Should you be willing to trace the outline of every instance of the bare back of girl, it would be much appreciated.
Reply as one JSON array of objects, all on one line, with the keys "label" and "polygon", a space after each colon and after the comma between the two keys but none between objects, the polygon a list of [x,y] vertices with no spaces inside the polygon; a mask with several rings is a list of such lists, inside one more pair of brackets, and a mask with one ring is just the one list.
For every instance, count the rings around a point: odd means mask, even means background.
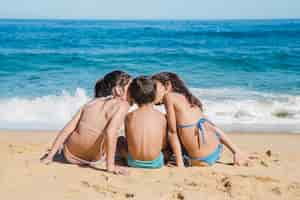
[{"label": "bare back of girl", "polygon": [[121,100],[110,98],[102,98],[98,99],[94,99],[83,107],[81,111],[81,115],[76,128],[67,140],[64,146],[64,155],[68,161],[74,164],[87,164],[87,162],[102,160],[105,158],[107,152],[106,147],[106,130],[108,122],[111,120],[122,104]]},{"label": "bare back of girl", "polygon": [[[203,133],[199,133],[199,129],[197,125],[199,119],[203,119],[205,118],[201,111],[199,107],[195,106],[192,107],[185,97],[185,96],[174,92],[167,94],[166,98],[170,99],[171,97],[173,103],[176,115],[176,120],[178,133],[180,140],[185,148],[186,152],[188,152],[189,156],[193,158],[205,157],[215,150],[220,143],[213,125],[208,122],[202,124],[203,132],[205,134],[203,138],[201,135]],[[187,125],[188,124],[192,125],[181,129],[180,125]]]}]

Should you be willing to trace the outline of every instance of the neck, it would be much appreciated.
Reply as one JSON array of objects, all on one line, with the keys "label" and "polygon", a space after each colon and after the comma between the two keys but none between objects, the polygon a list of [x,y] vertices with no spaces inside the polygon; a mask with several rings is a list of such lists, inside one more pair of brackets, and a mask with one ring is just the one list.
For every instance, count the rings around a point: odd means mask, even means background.
[{"label": "neck", "polygon": [[146,104],[138,105],[139,108],[152,108],[154,104],[153,103],[150,103]]}]

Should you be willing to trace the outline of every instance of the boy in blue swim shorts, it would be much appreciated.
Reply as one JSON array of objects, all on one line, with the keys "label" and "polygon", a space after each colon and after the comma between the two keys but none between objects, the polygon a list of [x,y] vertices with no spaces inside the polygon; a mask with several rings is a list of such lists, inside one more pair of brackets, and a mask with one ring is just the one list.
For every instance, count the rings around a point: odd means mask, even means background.
[{"label": "boy in blue swim shorts", "polygon": [[137,109],[127,115],[125,122],[125,132],[127,145],[128,149],[126,159],[127,157],[127,163],[129,167],[142,168],[161,168],[164,164],[164,157],[162,151],[166,147],[167,137],[167,121],[165,115],[159,111],[155,109],[154,105],[154,101],[156,96],[156,86],[151,78],[141,76],[133,80],[129,87],[129,94],[130,98],[134,103],[138,105]]}]

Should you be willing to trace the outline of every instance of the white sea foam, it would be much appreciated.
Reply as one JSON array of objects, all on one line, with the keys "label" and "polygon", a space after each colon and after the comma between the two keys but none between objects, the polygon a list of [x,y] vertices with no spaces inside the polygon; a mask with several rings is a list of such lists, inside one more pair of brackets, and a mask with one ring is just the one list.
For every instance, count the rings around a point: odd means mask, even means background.
[{"label": "white sea foam", "polygon": [[87,95],[84,89],[77,88],[74,94],[72,94],[66,91],[62,91],[61,95],[57,96],[47,96],[32,98],[22,98],[0,99],[0,128],[9,129],[46,129],[56,130],[64,126],[64,125],[81,106],[90,99]]},{"label": "white sea foam", "polygon": [[290,132],[300,132],[300,96],[294,95],[284,95],[265,93],[240,89],[236,88],[234,89],[193,89],[194,94],[200,98],[203,102],[206,115],[208,115],[210,119],[230,130],[259,131],[270,131],[281,132],[285,131]]},{"label": "white sea foam", "polygon": [[[205,113],[211,120],[227,130],[246,131],[296,132],[300,133],[300,96],[294,95],[279,95],[245,90],[237,88],[213,89],[192,89],[193,93],[201,99],[204,105]],[[92,97],[89,97],[84,89],[79,88],[74,92],[63,91],[59,96],[47,96],[31,98],[18,98],[0,99],[0,128],[5,129],[35,129],[56,130],[62,128],[65,124],[79,108]],[[161,106],[160,110],[164,110]]]}]

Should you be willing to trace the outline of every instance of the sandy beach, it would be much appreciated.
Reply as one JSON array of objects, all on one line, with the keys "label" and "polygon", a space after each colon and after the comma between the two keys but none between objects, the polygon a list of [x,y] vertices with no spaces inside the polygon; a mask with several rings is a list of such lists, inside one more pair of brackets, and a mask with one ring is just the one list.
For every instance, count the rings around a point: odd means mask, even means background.
[{"label": "sandy beach", "polygon": [[232,158],[228,151],[224,152],[220,163],[212,167],[200,168],[195,167],[180,169],[172,167],[167,167],[157,170],[130,169],[130,176],[119,176],[107,173],[103,171],[55,162],[47,166],[40,163],[39,158],[55,136],[56,132],[10,131],[0,131],[0,155],[1,159],[0,172],[0,189],[1,199],[42,199],[46,200],[61,199],[166,199],[246,199],[286,199],[293,200],[300,199],[300,167],[299,145],[300,135],[292,134],[273,134],[245,133],[241,134],[231,133],[230,136],[247,152],[256,154],[258,158],[252,161],[249,167],[239,167],[230,165]]}]

